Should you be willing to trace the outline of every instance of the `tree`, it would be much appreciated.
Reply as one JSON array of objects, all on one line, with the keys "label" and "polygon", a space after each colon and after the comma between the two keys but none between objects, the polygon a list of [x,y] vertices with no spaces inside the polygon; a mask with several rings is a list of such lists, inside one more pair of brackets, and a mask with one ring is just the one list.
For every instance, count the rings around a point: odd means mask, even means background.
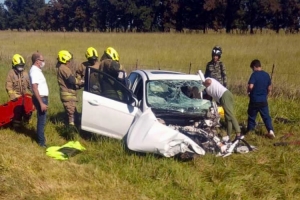
[{"label": "tree", "polygon": [[226,1],[222,0],[205,0],[204,3],[203,7],[205,11],[207,11],[208,18],[209,22],[209,26],[213,28],[216,31],[224,27],[225,18],[225,14],[227,3]]},{"label": "tree", "polygon": [[8,15],[7,11],[4,7],[4,4],[0,3],[0,30],[5,30],[7,27],[7,21],[8,23],[7,16],[8,18],[7,14]]},{"label": "tree", "polygon": [[41,13],[39,12],[45,5],[45,4],[44,0],[5,0],[4,5],[6,6],[8,13],[8,24],[10,28],[22,29],[26,29],[27,31],[31,29],[36,30],[40,28],[41,26]]}]

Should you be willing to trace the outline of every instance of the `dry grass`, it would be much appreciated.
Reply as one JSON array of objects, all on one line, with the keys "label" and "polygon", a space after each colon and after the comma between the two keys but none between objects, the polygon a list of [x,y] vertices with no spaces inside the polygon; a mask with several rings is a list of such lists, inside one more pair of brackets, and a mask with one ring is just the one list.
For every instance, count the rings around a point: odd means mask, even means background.
[{"label": "dry grass", "polygon": [[[299,137],[299,124],[300,118],[298,112],[300,108],[297,98],[300,70],[298,66],[300,54],[300,48],[297,44],[299,35],[281,35],[269,34],[250,36],[245,35],[199,34],[125,34],[91,33],[32,33],[0,32],[1,45],[0,50],[0,80],[3,84],[0,90],[1,103],[6,102],[8,98],[3,85],[10,65],[12,54],[19,53],[24,56],[29,68],[31,54],[37,50],[43,53],[46,60],[46,76],[50,90],[49,116],[46,131],[48,145],[61,145],[72,139],[79,140],[87,150],[66,161],[56,161],[46,156],[44,150],[39,148],[34,139],[36,117],[34,113],[32,124],[25,126],[21,134],[7,128],[0,130],[0,199],[143,199],[252,199],[268,200],[279,199],[300,199],[299,172],[299,146],[274,147],[272,143],[279,141],[279,137],[287,133],[294,133],[294,141]],[[210,58],[211,49],[215,44],[222,45],[224,53],[222,59],[227,67],[230,87],[235,91],[244,91],[250,72],[249,65],[252,59],[260,59],[266,71],[270,72],[275,63],[274,84],[276,95],[270,99],[270,111],[273,118],[280,117],[299,121],[291,124],[274,123],[277,136],[274,142],[260,136],[265,132],[264,127],[258,127],[255,133],[247,135],[247,140],[259,148],[257,152],[241,155],[236,154],[224,159],[209,155],[196,158],[193,162],[182,163],[172,159],[162,158],[151,155],[137,155],[126,150],[120,141],[90,135],[64,128],[61,115],[63,108],[59,99],[58,89],[54,70],[57,52],[62,49],[70,50],[74,54],[77,65],[84,60],[85,50],[90,46],[96,47],[100,55],[108,45],[114,47],[120,54],[122,63],[128,72],[136,68],[154,68],[169,69],[188,72],[191,63],[191,73],[195,73],[197,69],[204,69]],[[246,121],[247,97],[236,95],[236,112],[240,122]],[[290,98],[282,98],[288,94]]]}]

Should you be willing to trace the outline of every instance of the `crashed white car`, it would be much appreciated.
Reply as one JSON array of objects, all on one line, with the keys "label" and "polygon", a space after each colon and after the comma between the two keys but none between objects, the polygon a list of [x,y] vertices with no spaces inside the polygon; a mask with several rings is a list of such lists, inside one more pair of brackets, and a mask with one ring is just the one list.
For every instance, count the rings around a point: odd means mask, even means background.
[{"label": "crashed white car", "polygon": [[202,91],[204,87],[199,75],[193,75],[170,71],[154,70],[137,70],[132,72],[128,77],[129,84],[126,86],[123,82],[95,69],[87,67],[85,78],[85,87],[83,93],[82,117],[81,126],[82,129],[90,132],[118,139],[125,139],[128,148],[134,151],[154,153],[169,157],[182,153],[189,152],[201,155],[205,155],[205,150],[201,147],[190,137],[186,133],[193,134],[201,132],[200,126],[206,120],[209,109],[212,108],[212,102],[202,98]]}]

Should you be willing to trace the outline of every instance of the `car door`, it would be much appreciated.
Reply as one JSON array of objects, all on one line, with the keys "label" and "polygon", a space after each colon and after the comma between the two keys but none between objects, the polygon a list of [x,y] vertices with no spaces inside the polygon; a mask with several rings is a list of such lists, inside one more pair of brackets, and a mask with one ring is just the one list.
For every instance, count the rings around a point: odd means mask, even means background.
[{"label": "car door", "polygon": [[81,128],[84,130],[95,133],[114,138],[121,139],[125,136],[129,129],[133,121],[135,116],[138,109],[135,105],[137,100],[132,97],[132,92],[128,89],[121,83],[112,77],[102,72],[93,68],[88,67],[86,70],[85,81],[85,85],[83,93],[82,116]]}]

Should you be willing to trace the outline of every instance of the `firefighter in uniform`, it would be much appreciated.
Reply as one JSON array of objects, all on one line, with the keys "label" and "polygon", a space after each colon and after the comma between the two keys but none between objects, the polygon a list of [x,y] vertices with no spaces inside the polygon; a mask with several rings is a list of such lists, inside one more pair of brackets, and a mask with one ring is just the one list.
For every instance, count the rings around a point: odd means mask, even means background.
[{"label": "firefighter in uniform", "polygon": [[224,64],[220,60],[222,54],[222,50],[220,46],[215,46],[212,50],[212,60],[209,62],[207,64],[204,76],[206,77],[204,78],[209,78],[207,77],[213,78],[220,82],[224,87],[227,87],[227,77],[225,68]]},{"label": "firefighter in uniform", "polygon": [[83,82],[81,79],[77,79],[73,74],[71,69],[70,62],[72,60],[72,56],[70,52],[65,50],[61,50],[60,52],[59,50],[57,61],[58,59],[57,68],[57,76],[58,84],[60,88],[60,97],[68,117],[68,121],[69,125],[75,125],[75,120],[77,116],[76,102],[78,102],[76,89],[78,89],[82,86]]},{"label": "firefighter in uniform", "polygon": [[100,64],[98,60],[98,53],[96,49],[92,47],[89,47],[86,52],[85,55],[87,61],[83,62],[76,71],[76,77],[79,79],[84,80],[85,70],[87,66],[92,67],[99,70]]},{"label": "firefighter in uniform", "polygon": [[[26,72],[24,68],[25,64],[25,60],[24,59],[21,55],[17,54],[15,54],[12,59],[12,68],[8,73],[6,80],[6,90],[9,96],[10,100],[14,100],[13,101],[31,91],[30,85],[30,81],[28,73]],[[21,125],[22,119],[23,117],[24,121],[28,121],[31,117],[31,113],[27,115],[24,115],[24,105],[20,105],[22,106],[15,106],[14,111],[13,126],[17,128]]]},{"label": "firefighter in uniform", "polygon": [[[108,47],[104,52],[100,60],[100,70],[105,73],[108,74],[114,78],[118,80],[118,73],[122,68],[119,62],[119,55],[117,51],[113,48],[112,47]],[[109,79],[104,79],[102,82],[101,86],[102,90],[102,95],[118,100],[118,99],[122,99],[122,95],[114,88],[114,84],[113,80]]]}]

